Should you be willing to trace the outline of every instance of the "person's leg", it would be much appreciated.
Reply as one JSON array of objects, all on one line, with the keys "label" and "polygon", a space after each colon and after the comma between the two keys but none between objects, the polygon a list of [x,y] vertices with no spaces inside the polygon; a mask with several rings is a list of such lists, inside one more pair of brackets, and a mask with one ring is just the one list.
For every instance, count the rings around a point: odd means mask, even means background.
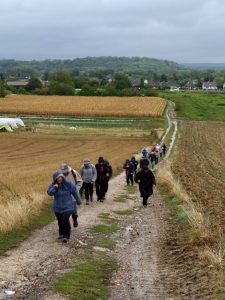
[{"label": "person's leg", "polygon": [[63,216],[63,241],[66,242],[67,242],[68,239],[70,239],[71,228],[70,224],[69,219],[71,215],[72,214],[64,213]]},{"label": "person's leg", "polygon": [[126,178],[127,185],[129,185],[129,175],[127,175]]},{"label": "person's leg", "polygon": [[100,190],[99,188],[100,194],[100,201],[103,202],[104,194],[105,187],[104,186],[104,181],[101,181],[100,186]]},{"label": "person's leg", "polygon": [[102,199],[105,200],[106,191],[107,187],[106,189],[107,184],[107,180],[105,178],[102,182],[101,189]]},{"label": "person's leg", "polygon": [[89,185],[90,184],[86,183],[84,185],[85,194],[86,204],[89,205]]},{"label": "person's leg", "polygon": [[56,219],[57,217],[59,232],[59,238],[62,238],[63,236],[63,214],[57,213],[55,213]]},{"label": "person's leg", "polygon": [[152,161],[152,170],[154,170],[155,165],[155,161]]},{"label": "person's leg", "polygon": [[89,193],[91,202],[93,202],[93,184],[91,183],[89,183],[88,186]]},{"label": "person's leg", "polygon": [[81,189],[80,187],[79,193],[82,200],[84,188],[84,183],[83,182]]},{"label": "person's leg", "polygon": [[97,201],[101,200],[100,199],[100,184],[99,180],[96,180],[96,184],[95,182],[96,186],[96,189]]},{"label": "person's leg", "polygon": [[76,208],[75,209],[73,215],[72,213],[73,225],[75,228],[78,227],[78,219],[77,221],[78,217],[78,216]]},{"label": "person's leg", "polygon": [[132,173],[130,176],[130,180],[132,185],[134,184],[134,178]]},{"label": "person's leg", "polygon": [[108,185],[108,180],[106,180],[105,185],[105,195],[108,191],[108,189],[109,183]]},{"label": "person's leg", "polygon": [[148,196],[143,196],[143,206],[146,207],[147,207],[147,204]]}]

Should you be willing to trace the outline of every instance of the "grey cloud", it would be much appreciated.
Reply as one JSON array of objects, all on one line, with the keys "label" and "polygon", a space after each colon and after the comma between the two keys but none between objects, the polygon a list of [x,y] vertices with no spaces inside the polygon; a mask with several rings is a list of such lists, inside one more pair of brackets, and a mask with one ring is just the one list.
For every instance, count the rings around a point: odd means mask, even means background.
[{"label": "grey cloud", "polygon": [[0,30],[0,58],[33,59],[58,58],[68,58],[103,55],[132,56],[146,56],[165,59],[170,59],[181,62],[195,61],[224,62],[224,53],[223,29],[225,25],[224,15],[225,11],[225,3],[221,0],[182,0],[84,0],[80,1],[68,0],[61,1],[45,0],[2,0],[0,14],[1,25]]}]

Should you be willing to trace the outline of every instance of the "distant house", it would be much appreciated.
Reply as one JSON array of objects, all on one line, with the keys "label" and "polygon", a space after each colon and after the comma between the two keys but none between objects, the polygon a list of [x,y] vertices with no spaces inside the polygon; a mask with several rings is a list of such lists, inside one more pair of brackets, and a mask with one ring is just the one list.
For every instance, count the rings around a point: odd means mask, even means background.
[{"label": "distant house", "polygon": [[161,87],[161,82],[157,81],[149,81],[147,85],[149,87],[153,89],[160,89]]},{"label": "distant house", "polygon": [[19,81],[8,81],[7,84],[8,86],[16,88],[23,88],[27,86],[28,82],[27,80],[21,80]]},{"label": "distant house", "polygon": [[144,81],[144,86],[148,86],[149,81],[146,79]]},{"label": "distant house", "polygon": [[198,88],[197,83],[198,85],[198,81],[196,80],[192,80],[190,81],[189,81],[185,84],[184,89],[189,90],[197,90]]},{"label": "distant house", "polygon": [[169,82],[168,84],[170,91],[180,91],[181,86],[176,82]]},{"label": "distant house", "polygon": [[132,87],[140,87],[141,85],[141,79],[132,79],[130,80]]},{"label": "distant house", "polygon": [[217,84],[216,82],[212,82],[206,81],[208,82],[203,82],[202,89],[206,91],[216,91],[218,89]]},{"label": "distant house", "polygon": [[105,77],[105,78],[108,84],[110,85],[113,81],[114,79],[112,75],[110,74]]}]

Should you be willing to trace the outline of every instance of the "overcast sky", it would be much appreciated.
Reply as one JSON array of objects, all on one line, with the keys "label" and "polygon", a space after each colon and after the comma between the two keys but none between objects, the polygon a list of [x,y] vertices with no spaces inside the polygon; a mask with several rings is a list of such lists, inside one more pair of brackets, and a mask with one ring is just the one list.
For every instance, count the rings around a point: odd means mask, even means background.
[{"label": "overcast sky", "polygon": [[29,60],[34,59],[63,58],[71,58],[91,56],[145,56],[155,58],[173,60],[179,62],[225,62],[225,38],[224,34],[225,24],[225,0],[219,0],[62,0],[1,0],[0,7],[0,58],[9,58]]}]

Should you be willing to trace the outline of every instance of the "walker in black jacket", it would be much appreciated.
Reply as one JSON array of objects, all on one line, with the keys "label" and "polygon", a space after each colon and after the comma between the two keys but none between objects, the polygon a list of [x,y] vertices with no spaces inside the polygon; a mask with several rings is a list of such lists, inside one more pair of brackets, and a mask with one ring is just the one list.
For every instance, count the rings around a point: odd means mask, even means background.
[{"label": "walker in black jacket", "polygon": [[135,177],[135,182],[139,184],[139,191],[140,189],[141,196],[143,199],[143,206],[146,207],[147,207],[147,201],[149,197],[153,194],[153,185],[156,185],[155,177],[152,171],[149,170],[148,166],[144,166],[144,168],[137,173]]}]

